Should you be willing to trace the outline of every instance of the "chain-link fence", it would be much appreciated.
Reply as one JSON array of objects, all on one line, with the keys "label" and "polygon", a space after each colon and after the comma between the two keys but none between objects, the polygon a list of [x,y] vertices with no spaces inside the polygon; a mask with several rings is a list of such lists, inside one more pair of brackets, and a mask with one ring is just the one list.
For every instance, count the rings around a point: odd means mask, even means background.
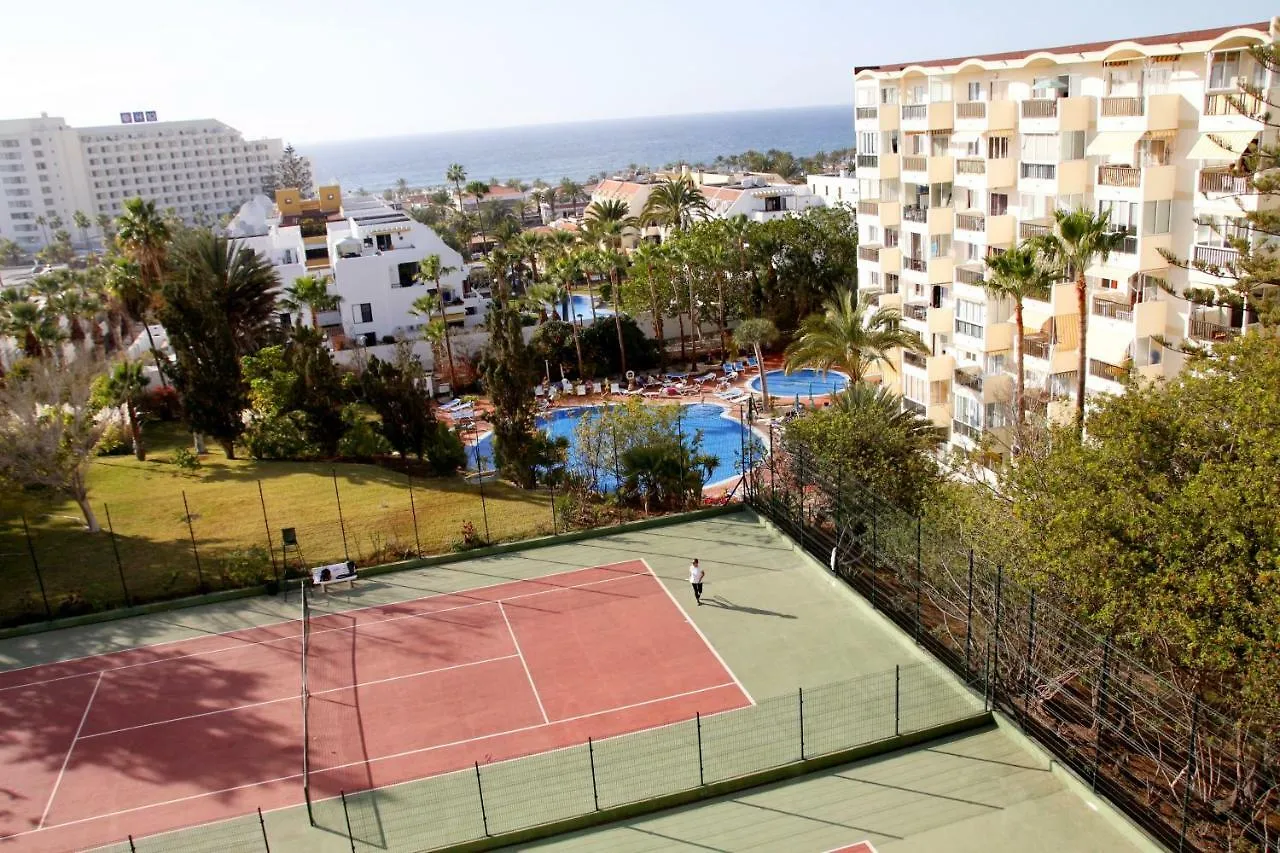
[{"label": "chain-link fence", "polygon": [[1004,567],[978,557],[961,542],[879,497],[841,466],[797,442],[772,441],[773,455],[758,462],[746,479],[748,504],[771,520],[970,684],[983,684],[991,705],[1013,716],[1022,727],[1161,842],[1176,850],[1280,851],[1280,733],[1248,731],[1248,721],[1226,719],[1206,699],[1183,692],[1109,640],[1097,636],[1068,613],[1070,603],[1058,599],[1053,590],[1037,589]]},{"label": "chain-link fence", "polygon": [[447,478],[422,478],[374,466],[341,465],[331,469],[304,465],[278,477],[240,479],[237,468],[210,475],[176,495],[170,490],[150,495],[144,479],[125,497],[91,505],[102,531],[89,533],[80,516],[0,514],[0,576],[6,592],[0,602],[0,628],[225,590],[264,586],[278,588],[286,579],[303,575],[305,567],[350,560],[363,567],[584,529],[602,528],[642,517],[639,510],[611,500],[584,500],[561,489],[522,490],[503,483]]}]

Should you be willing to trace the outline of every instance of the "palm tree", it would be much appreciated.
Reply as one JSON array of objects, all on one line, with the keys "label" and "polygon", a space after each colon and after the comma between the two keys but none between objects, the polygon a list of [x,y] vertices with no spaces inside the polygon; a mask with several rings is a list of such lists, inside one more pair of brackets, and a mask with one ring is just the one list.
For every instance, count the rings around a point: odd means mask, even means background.
[{"label": "palm tree", "polygon": [[443,339],[449,366],[449,373],[451,388],[457,389],[456,373],[451,346],[451,340],[444,308],[443,297],[441,291],[441,279],[458,271],[456,267],[443,265],[441,257],[437,254],[431,254],[420,260],[417,280],[425,284],[429,282],[434,283],[435,292],[426,294],[415,300],[412,306],[412,312],[418,315],[429,317],[432,313],[438,313],[440,322],[444,326]]},{"label": "palm tree", "polygon": [[549,278],[556,283],[562,309],[562,318],[571,325],[578,363],[579,379],[585,379],[585,372],[576,319],[570,315],[569,305],[573,284],[583,276],[583,259],[581,254],[571,252],[560,256],[552,263],[548,271]]},{"label": "palm tree", "polygon": [[75,226],[80,232],[83,244],[87,252],[89,246],[87,232],[91,222],[87,214],[79,210],[73,211],[73,222]]},{"label": "palm tree", "polygon": [[764,368],[763,347],[770,345],[777,339],[779,333],[773,322],[766,318],[749,318],[742,321],[734,333],[735,340],[740,347],[750,348],[754,353],[759,369],[761,384],[761,390],[765,408],[769,408],[769,398],[766,373]]},{"label": "palm tree", "polygon": [[467,194],[475,198],[476,204],[476,219],[480,235],[482,240],[481,247],[483,253],[486,240],[486,234],[485,223],[482,215],[481,202],[484,196],[488,194],[490,189],[489,185],[481,181],[472,181],[466,184],[465,190]]},{"label": "palm tree", "polygon": [[1079,342],[1075,427],[1078,438],[1083,436],[1087,367],[1087,336],[1088,316],[1086,270],[1096,261],[1105,262],[1111,253],[1122,246],[1126,236],[1125,232],[1114,230],[1109,219],[1109,211],[1094,213],[1083,207],[1070,211],[1054,210],[1055,228],[1053,232],[1032,238],[1033,245],[1049,264],[1060,267],[1065,274],[1074,278],[1077,298]]},{"label": "palm tree", "polygon": [[561,180],[559,187],[559,191],[560,195],[574,205],[574,213],[575,217],[581,216],[578,207],[578,203],[585,198],[583,186],[570,178],[566,177]]},{"label": "palm tree", "polygon": [[402,198],[407,195],[408,189],[408,183],[406,179],[401,177],[396,180],[396,190],[398,198]]},{"label": "palm tree", "polygon": [[43,214],[36,217],[35,222],[41,228],[43,245],[47,246],[49,241],[47,228],[48,220]]},{"label": "palm tree", "polygon": [[42,340],[42,326],[48,326],[48,318],[35,302],[24,298],[8,306],[5,330],[7,334],[20,341],[19,345],[28,358],[42,358],[45,352]]},{"label": "palm tree", "polygon": [[309,312],[312,328],[319,329],[318,316],[319,312],[337,310],[342,300],[340,295],[329,291],[328,287],[329,281],[327,277],[307,274],[297,277],[290,286],[286,288],[280,304],[291,313],[300,313],[305,309]]},{"label": "palm tree", "polygon": [[784,351],[784,368],[788,373],[801,368],[812,368],[822,371],[837,369],[847,373],[851,385],[864,381],[869,367],[888,361],[888,352],[896,347],[925,354],[929,350],[915,333],[900,327],[901,315],[895,308],[874,308],[873,296],[869,294],[857,300],[854,291],[841,287],[832,298],[825,301],[822,314],[811,315],[802,321],[796,340]]},{"label": "palm tree", "polygon": [[56,232],[64,228],[65,223],[57,213],[53,213],[48,216],[47,220],[49,228]]},{"label": "palm tree", "polygon": [[116,240],[126,258],[132,261],[138,275],[138,298],[126,303],[131,309],[135,320],[143,323],[162,384],[167,384],[164,363],[156,347],[149,320],[161,282],[171,236],[171,230],[153,202],[136,197],[124,201],[125,212],[118,218]]},{"label": "palm tree", "polygon": [[654,328],[654,335],[658,342],[660,366],[665,367],[666,361],[666,348],[662,300],[659,290],[659,278],[663,267],[669,264],[666,247],[655,245],[651,243],[642,243],[631,256],[632,270],[640,270],[642,280],[648,285],[649,307]]},{"label": "palm tree", "polygon": [[271,262],[241,243],[210,230],[192,230],[174,243],[171,261],[171,283],[180,285],[186,283],[202,292],[211,294],[228,320],[236,353],[242,356],[254,352],[270,340],[279,330],[276,311],[279,300],[279,279]]},{"label": "palm tree", "polygon": [[1024,299],[1042,296],[1061,278],[1060,272],[1042,262],[1034,246],[1025,243],[998,255],[990,256],[985,260],[991,275],[983,281],[983,287],[990,296],[1013,300],[1016,331],[1016,377],[1015,408],[1019,429],[1025,420],[1025,377],[1024,362],[1025,350]]},{"label": "palm tree", "polygon": [[446,180],[454,184],[456,193],[458,208],[459,212],[464,212],[462,184],[467,180],[467,174],[465,169],[461,164],[453,163],[448,168],[446,172]]},{"label": "palm tree", "polygon": [[525,306],[539,313],[539,326],[549,320],[548,306],[554,306],[560,297],[559,289],[553,283],[543,282],[529,286],[526,290],[523,301]]},{"label": "palm tree", "polygon": [[670,231],[684,231],[697,219],[705,218],[709,211],[709,205],[704,195],[688,176],[681,175],[675,178],[669,178],[655,185],[649,195],[639,217],[643,223],[656,225]]},{"label": "palm tree", "polygon": [[135,456],[140,461],[145,461],[145,449],[142,439],[142,426],[137,406],[149,381],[140,362],[126,360],[117,363],[107,379],[106,390],[113,405],[124,408],[127,417]]},{"label": "palm tree", "polygon": [[100,213],[95,218],[95,222],[100,232],[103,248],[105,252],[108,243],[114,239],[114,222],[111,216],[105,213]]},{"label": "palm tree", "polygon": [[[590,251],[592,264],[597,270],[605,272],[609,278],[614,306],[613,315],[619,349],[621,371],[624,376],[627,371],[627,364],[624,337],[621,319],[620,300],[619,296],[620,280],[626,269],[626,257],[618,250],[608,245]],[[593,324],[595,321],[595,312],[594,299],[592,299]]]},{"label": "palm tree", "polygon": [[903,408],[900,397],[885,386],[874,386],[862,384],[850,386],[834,398],[832,409],[838,413],[856,415],[870,422],[879,422],[883,431],[899,433],[922,452],[929,452],[945,439],[945,432],[934,425],[931,421]]}]

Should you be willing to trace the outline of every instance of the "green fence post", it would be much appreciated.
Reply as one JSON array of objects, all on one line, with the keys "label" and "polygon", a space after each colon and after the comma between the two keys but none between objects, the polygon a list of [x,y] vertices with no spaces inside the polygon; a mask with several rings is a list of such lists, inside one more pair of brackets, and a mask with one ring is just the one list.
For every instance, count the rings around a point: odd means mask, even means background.
[{"label": "green fence post", "polygon": [[478,761],[474,765],[475,769],[479,799],[481,811],[483,829],[486,837],[490,836],[487,820],[487,812],[486,812],[480,771]]},{"label": "green fence post", "polygon": [[900,734],[900,665],[895,665],[894,692],[894,733],[896,737]]},{"label": "green fence post", "polygon": [[994,634],[991,653],[992,657],[992,663],[990,675],[991,681],[991,702],[993,709],[998,702],[1000,633],[1002,612],[1002,601],[1003,569],[1002,565],[997,565],[997,573],[995,595]]},{"label": "green fence post", "polygon": [[1196,696],[1193,707],[1193,714],[1189,740],[1187,764],[1184,773],[1184,790],[1178,848],[1179,853],[1185,848],[1188,822],[1189,806],[1192,784],[1192,777],[1195,772],[1196,764],[1196,741],[1200,708],[1200,699]]},{"label": "green fence post", "polygon": [[597,779],[592,738],[588,737],[588,748],[593,794],[593,800],[595,811],[600,811],[599,803]]},{"label": "green fence post", "polygon": [[33,542],[25,515],[23,513],[22,518],[24,532],[29,552],[40,590],[46,614],[47,619],[52,620],[52,614],[43,579],[36,555]]},{"label": "green fence post", "polygon": [[257,484],[263,516],[264,526],[268,543],[268,549],[273,569],[273,576],[278,584],[280,580],[279,570],[274,553],[274,548],[270,530],[262,485],[260,478],[257,482]]},{"label": "green fence post", "polygon": [[423,555],[419,535],[418,522],[416,512],[416,507],[413,490],[412,479],[412,475],[406,471],[409,495],[414,532],[416,553],[420,559]]},{"label": "green fence post", "polygon": [[345,791],[340,791],[340,795],[343,808],[349,843],[352,853],[356,853],[351,823],[347,803],[345,796]]},{"label": "green fence post", "polygon": [[803,687],[798,688],[799,700],[799,722],[800,744],[800,757],[802,761],[805,759],[805,742],[804,719],[804,710]]},{"label": "green fence post", "polygon": [[116,538],[113,527],[108,505],[104,502],[104,511],[108,524],[108,531],[123,591],[126,607],[131,606],[131,598],[128,589]]},{"label": "green fence post", "polygon": [[263,839],[265,853],[270,853],[269,839],[267,833],[264,817],[260,806],[257,810]]},{"label": "green fence post", "polygon": [[331,468],[331,474],[333,483],[342,539],[344,547],[344,559],[348,561],[350,560],[348,545],[345,533],[345,522],[343,516],[340,498],[336,469]]},{"label": "green fence post", "polygon": [[974,569],[974,553],[972,547],[968,551],[967,605],[965,659],[965,672],[967,677],[970,672],[970,661],[972,646],[973,589]]},{"label": "green fence post", "polygon": [[1035,592],[1033,588],[1030,592],[1029,606],[1027,652],[1024,675],[1025,679],[1024,688],[1024,729],[1025,727],[1025,720],[1029,715],[1029,704],[1032,682],[1033,655],[1035,636]]},{"label": "green fence post", "polygon": [[700,719],[700,712],[695,712],[695,718],[697,737],[698,765],[699,771],[699,786],[705,786],[705,779],[703,753],[703,748],[701,724]]},{"label": "green fence post", "polygon": [[200,593],[206,592],[206,587],[203,578],[202,570],[191,516],[184,489],[182,495],[190,537],[192,545],[194,560],[197,572]]},{"label": "green fence post", "polygon": [[1111,643],[1108,639],[1104,644],[1102,665],[1100,674],[1096,724],[1097,728],[1094,747],[1094,761],[1091,782],[1092,789],[1096,792],[1102,751],[1102,746],[1101,742],[1106,724],[1106,708],[1107,702],[1106,693],[1111,652]]}]

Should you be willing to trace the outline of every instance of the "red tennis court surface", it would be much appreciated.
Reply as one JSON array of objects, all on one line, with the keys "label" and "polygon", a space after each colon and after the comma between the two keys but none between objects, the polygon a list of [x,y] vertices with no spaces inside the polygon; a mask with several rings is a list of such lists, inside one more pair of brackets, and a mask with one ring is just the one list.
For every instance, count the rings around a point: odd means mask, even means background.
[{"label": "red tennis court surface", "polygon": [[[401,782],[490,761],[496,761],[744,706],[752,700],[643,561],[633,561],[312,618],[308,661],[311,696],[309,756],[313,799]],[[302,728],[300,694],[300,623],[296,621],[0,673],[0,842],[14,850],[65,851],[302,802]]]},{"label": "red tennis court surface", "polygon": [[863,841],[850,845],[844,846],[827,851],[825,853],[876,853],[875,849],[870,842]]}]

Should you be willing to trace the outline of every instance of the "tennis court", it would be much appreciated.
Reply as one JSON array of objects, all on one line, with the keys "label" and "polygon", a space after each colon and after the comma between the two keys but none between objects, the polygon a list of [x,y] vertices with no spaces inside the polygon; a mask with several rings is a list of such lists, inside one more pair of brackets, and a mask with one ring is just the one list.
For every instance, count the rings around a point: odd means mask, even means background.
[{"label": "tennis court", "polygon": [[[0,673],[0,701],[12,723],[0,741],[0,763],[6,768],[0,834],[15,849],[37,851],[80,849],[122,840],[125,827],[136,836],[302,802],[304,765],[314,800],[583,742],[752,704],[752,699],[643,560],[633,560],[309,618],[304,656],[303,623],[297,620]],[[301,695],[304,676],[309,697],[305,725]]]}]

